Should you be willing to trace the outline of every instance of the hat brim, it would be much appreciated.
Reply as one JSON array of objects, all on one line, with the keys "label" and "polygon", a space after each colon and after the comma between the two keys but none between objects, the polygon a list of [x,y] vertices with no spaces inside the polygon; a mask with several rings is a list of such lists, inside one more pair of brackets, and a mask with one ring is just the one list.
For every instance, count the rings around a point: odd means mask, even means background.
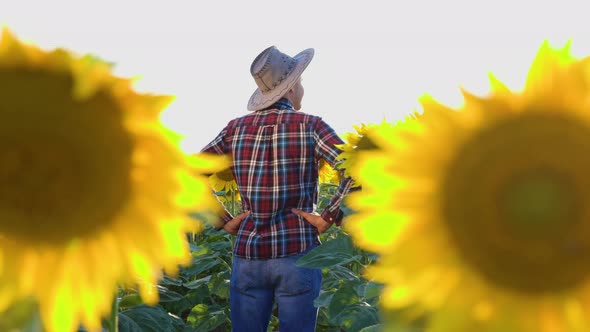
[{"label": "hat brim", "polygon": [[270,106],[282,98],[297,82],[302,73],[307,67],[313,58],[314,54],[314,50],[312,47],[301,52],[292,58],[296,59],[296,64],[289,76],[272,90],[265,94],[260,91],[260,89],[256,89],[250,98],[247,107],[249,111],[261,110]]}]

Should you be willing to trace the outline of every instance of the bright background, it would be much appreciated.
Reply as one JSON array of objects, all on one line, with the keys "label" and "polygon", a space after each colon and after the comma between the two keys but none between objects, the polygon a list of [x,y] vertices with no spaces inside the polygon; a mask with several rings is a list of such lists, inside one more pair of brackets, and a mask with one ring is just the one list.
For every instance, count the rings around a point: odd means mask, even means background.
[{"label": "bright background", "polygon": [[460,1],[454,0],[436,1],[306,0],[290,1],[268,0],[152,1],[146,0],[52,1],[1,0],[0,24],[8,27],[21,38],[48,48],[60,46],[83,53],[93,53],[116,64],[116,74],[141,78],[137,83],[138,90],[176,95],[177,99],[163,115],[163,122],[186,136],[182,147],[189,152],[196,152],[216,136],[230,119],[247,114],[246,103],[256,86],[249,72],[250,63],[260,51],[272,44],[291,56],[310,46],[316,49],[315,58],[304,74],[305,94],[302,111],[320,115],[339,133],[351,131],[354,124],[400,119],[418,107],[417,98],[426,92],[445,103],[457,107],[461,102],[460,86],[481,95],[488,91],[487,72],[491,71],[511,88],[521,88],[531,62],[542,41],[547,38],[553,46],[562,46],[570,37],[573,41],[572,52],[577,56],[590,55],[588,11],[583,1]]}]

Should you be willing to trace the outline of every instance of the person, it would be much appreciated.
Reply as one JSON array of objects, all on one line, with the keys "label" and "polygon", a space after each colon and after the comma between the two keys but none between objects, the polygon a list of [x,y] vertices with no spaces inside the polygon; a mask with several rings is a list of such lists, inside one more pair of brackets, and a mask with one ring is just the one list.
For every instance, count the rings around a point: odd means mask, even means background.
[{"label": "person", "polygon": [[302,74],[314,56],[314,49],[307,49],[292,57],[271,46],[258,55],[252,63],[250,71],[258,87],[249,100],[247,107],[252,113],[231,120],[215,139],[203,148],[202,152],[230,155],[232,159],[231,170],[236,180],[244,212],[233,218],[226,210],[221,218],[223,230],[236,236],[230,282],[230,304],[232,332],[266,332],[275,299],[278,306],[279,330],[283,332],[301,332],[314,331],[318,312],[313,303],[321,288],[321,270],[297,267],[294,262],[320,244],[319,235],[334,224],[340,225],[343,217],[340,205],[344,196],[350,191],[353,179],[343,178],[335,194],[321,214],[314,213],[318,192],[318,165],[321,158],[335,168],[337,157],[341,152],[335,145],[344,143],[330,126],[319,117],[301,112],[304,90],[301,79]]}]

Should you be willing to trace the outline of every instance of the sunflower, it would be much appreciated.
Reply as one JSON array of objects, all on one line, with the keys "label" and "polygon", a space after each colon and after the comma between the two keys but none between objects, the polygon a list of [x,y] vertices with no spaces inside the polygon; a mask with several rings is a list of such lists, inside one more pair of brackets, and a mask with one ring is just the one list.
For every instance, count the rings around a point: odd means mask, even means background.
[{"label": "sunflower", "polygon": [[[378,148],[371,138],[370,133],[381,127],[394,127],[403,121],[399,121],[394,124],[389,123],[383,120],[381,124],[372,124],[374,123],[364,124],[364,123],[359,126],[353,126],[356,132],[348,132],[343,135],[346,143],[342,144],[336,145],[342,152],[337,159],[342,161],[337,166],[338,169],[344,169],[344,176],[351,177],[350,169],[352,169],[356,163],[360,151],[370,150]],[[406,120],[415,119],[421,115],[415,111],[403,118]],[[359,184],[355,184],[354,187],[359,186]]]},{"label": "sunflower", "polygon": [[217,192],[229,192],[237,190],[237,183],[235,178],[232,172],[231,168],[225,168],[224,170],[217,172],[213,174],[209,177],[209,181],[212,188]]},{"label": "sunflower", "polygon": [[403,309],[416,313],[429,313],[428,331],[590,331],[590,323],[590,190],[590,58],[579,60],[571,56],[568,45],[560,49],[553,49],[545,42],[540,49],[531,68],[523,91],[513,92],[490,75],[491,91],[485,98],[464,92],[464,105],[457,110],[441,105],[426,95],[420,99],[424,112],[418,119],[409,119],[398,126],[380,126],[369,134],[377,149],[359,152],[351,173],[363,183],[363,191],[352,194],[347,202],[357,213],[351,216],[345,226],[358,246],[380,254],[378,262],[366,270],[368,277],[385,284],[380,304],[386,309]]},{"label": "sunflower", "polygon": [[118,284],[137,286],[145,302],[151,304],[158,302],[156,284],[163,271],[174,275],[179,265],[192,262],[185,233],[199,230],[200,224],[187,218],[187,212],[212,209],[219,205],[211,195],[205,176],[193,176],[192,172],[208,173],[227,167],[223,160],[206,155],[190,157],[180,153],[177,137],[161,125],[159,112],[171,101],[171,97],[139,94],[134,91],[130,80],[110,75],[110,66],[92,56],[78,56],[61,49],[46,51],[32,45],[24,45],[5,28],[0,43],[0,194],[0,313],[17,301],[30,297],[36,298],[45,330],[49,332],[73,331],[80,323],[92,330],[100,329],[101,319],[111,311],[111,304]]},{"label": "sunflower", "polygon": [[[224,201],[228,203],[230,202],[234,203],[241,200],[236,180],[230,167],[224,169],[209,176],[209,181],[210,185],[216,193],[223,192]],[[231,159],[227,158],[227,163],[230,163]]]},{"label": "sunflower", "polygon": [[[342,152],[337,159],[342,161],[337,167],[340,169],[344,169],[344,174],[347,178],[351,176],[350,171],[351,167],[356,164],[357,151],[371,149],[376,147],[374,143],[367,137],[367,132],[376,127],[376,124],[364,124],[364,123],[359,126],[353,126],[356,132],[348,132],[344,134],[344,138],[345,144],[336,145]],[[384,125],[385,121],[381,124]]]},{"label": "sunflower", "polygon": [[318,174],[319,178],[319,184],[326,183],[339,185],[341,178],[340,172],[331,167],[324,159],[320,159],[319,166]]}]

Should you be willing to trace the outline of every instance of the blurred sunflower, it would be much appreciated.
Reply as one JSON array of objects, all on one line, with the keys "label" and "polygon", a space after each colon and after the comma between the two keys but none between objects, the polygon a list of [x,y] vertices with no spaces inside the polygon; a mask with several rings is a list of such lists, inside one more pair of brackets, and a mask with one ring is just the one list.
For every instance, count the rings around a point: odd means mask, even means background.
[{"label": "blurred sunflower", "polygon": [[137,285],[145,302],[153,305],[158,299],[156,284],[163,270],[174,275],[179,265],[192,262],[185,233],[198,230],[201,225],[187,218],[188,211],[208,210],[220,206],[210,193],[206,176],[193,176],[190,172],[211,173],[228,166],[222,159],[201,155],[190,158],[179,151],[177,137],[163,127],[159,120],[160,111],[171,101],[171,97],[137,94],[132,88],[131,81],[111,76],[109,65],[91,56],[78,57],[64,50],[47,51],[21,43],[5,28],[0,41],[0,247],[0,313],[19,299],[31,296],[37,300],[45,330],[49,332],[73,331],[81,323],[90,330],[100,330],[101,318],[109,314],[113,297],[118,284]]},{"label": "blurred sunflower", "polygon": [[[343,151],[337,159],[342,161],[338,166],[339,169],[344,169],[344,175],[347,177],[351,176],[350,171],[349,171],[356,162],[357,154],[358,151],[372,149],[376,148],[375,144],[367,137],[367,133],[377,126],[374,124],[364,124],[364,123],[359,126],[353,126],[356,132],[348,132],[343,135],[344,137],[345,144],[335,145]],[[385,120],[381,125],[386,125]]]},{"label": "blurred sunflower", "polygon": [[524,91],[515,94],[490,75],[492,90],[484,99],[464,92],[465,104],[458,110],[449,109],[426,96],[421,99],[424,111],[418,119],[410,119],[396,127],[382,125],[369,134],[377,149],[359,152],[351,173],[363,183],[363,191],[352,194],[347,202],[357,213],[349,217],[346,228],[359,246],[380,254],[379,262],[367,270],[367,275],[386,285],[380,302],[384,308],[410,308],[415,312],[430,312],[428,331],[590,331],[590,171],[590,58],[578,60],[570,55],[569,46],[554,50],[545,42],[540,49],[528,75]]},{"label": "blurred sunflower", "polygon": [[[377,145],[373,141],[370,134],[378,128],[384,128],[382,127],[392,128],[399,125],[402,121],[399,121],[394,124],[389,123],[383,120],[381,124],[375,124],[371,123],[358,126],[353,126],[356,132],[349,132],[344,134],[345,144],[336,145],[342,152],[337,159],[342,160],[337,167],[339,169],[344,169],[344,176],[348,177],[351,176],[350,170],[356,165],[359,152],[363,151],[376,149]],[[407,121],[420,117],[420,114],[416,112],[412,112],[411,114],[405,116],[403,121]],[[358,182],[353,186],[357,187],[359,186]]]}]

